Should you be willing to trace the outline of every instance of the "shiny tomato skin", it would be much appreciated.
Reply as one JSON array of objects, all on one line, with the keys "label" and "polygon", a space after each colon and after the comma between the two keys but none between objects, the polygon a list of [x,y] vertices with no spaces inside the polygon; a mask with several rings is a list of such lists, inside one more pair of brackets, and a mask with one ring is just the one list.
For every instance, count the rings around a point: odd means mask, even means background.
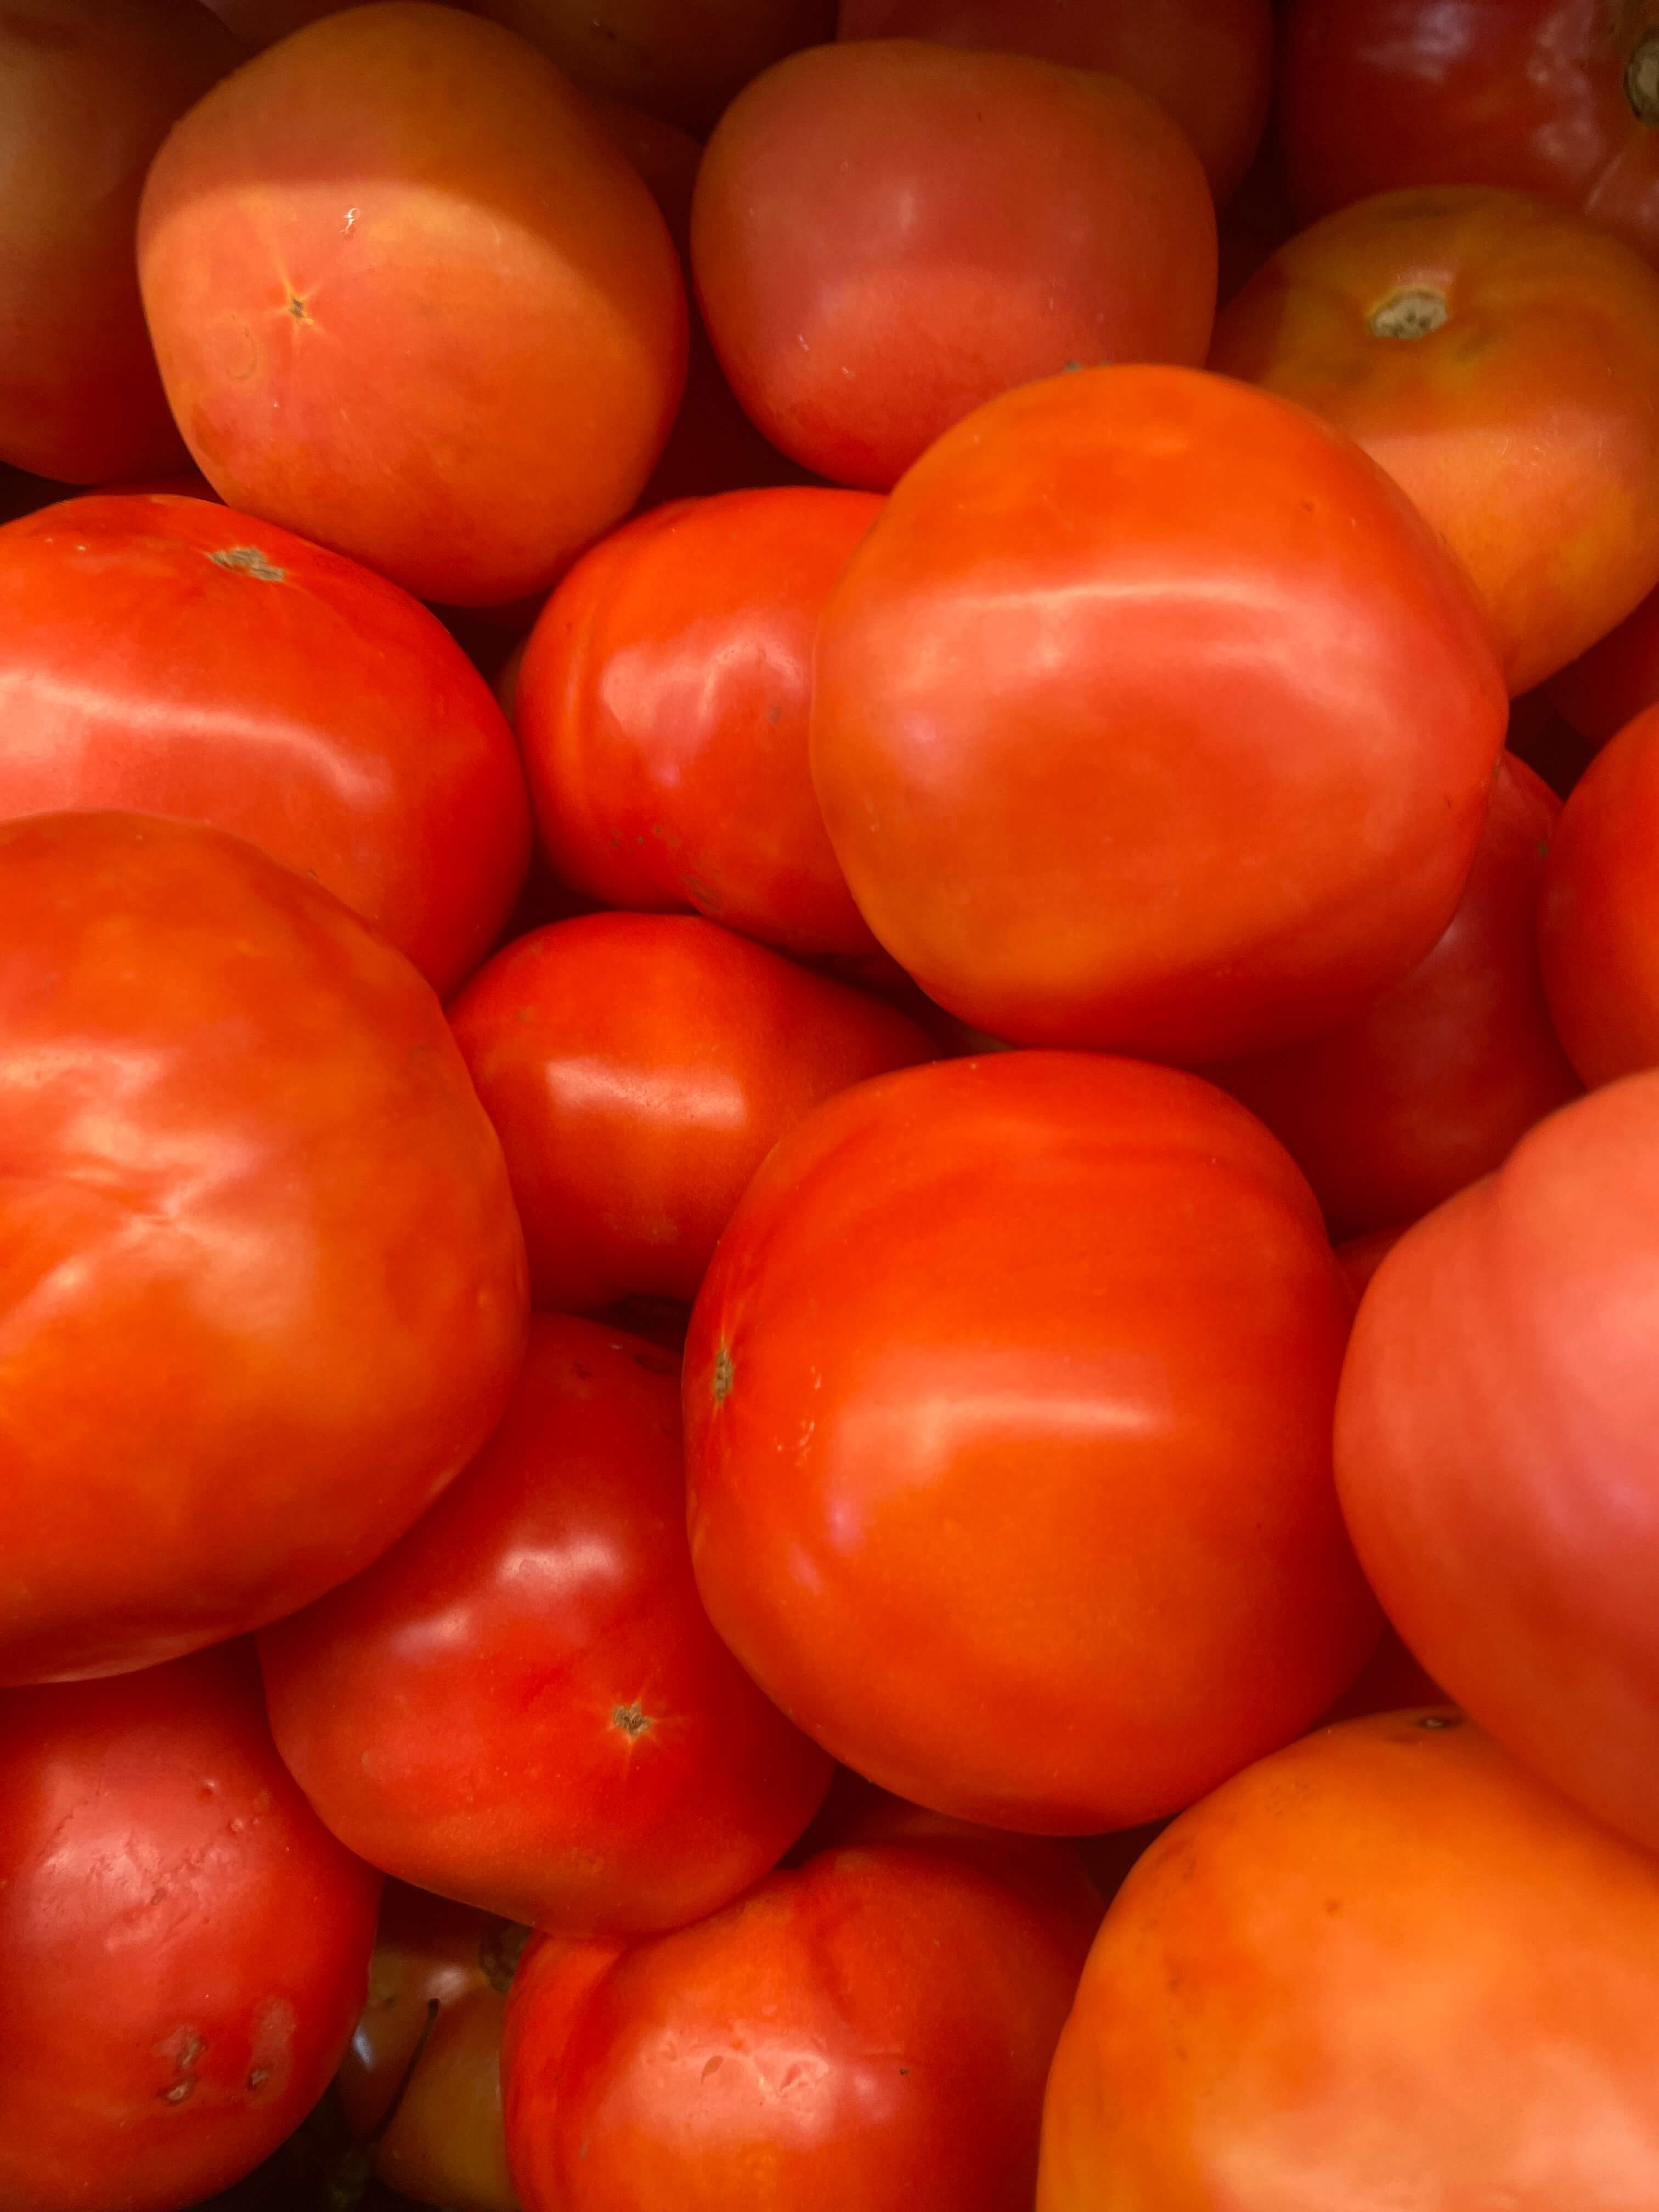
[{"label": "shiny tomato skin", "polygon": [[227,501],[361,560],[422,599],[459,606],[492,605],[546,590],[576,552],[629,511],[661,450],[680,397],[686,340],[684,288],[668,230],[640,176],[563,74],[501,27],[426,0],[386,0],[325,17],[257,55],[182,119],[152,166],[140,211],[137,252],[145,307],[168,397],[194,460]]},{"label": "shiny tomato skin", "polygon": [[1042,2079],[1099,1912],[1098,1903],[1016,1878],[970,1848],[921,1837],[820,1852],[799,1868],[772,1875],[724,1911],[692,1927],[629,1948],[536,1939],[510,1992],[503,2054],[509,2158],[526,2212],[1024,2212],[1030,2203]]},{"label": "shiny tomato skin", "polygon": [[293,2130],[320,2096],[346,2045],[363,2000],[380,1879],[327,1834],[278,1760],[265,1727],[250,1653],[234,1644],[107,1681],[9,1689],[0,1693],[0,1966],[8,1995],[0,2022],[0,2203],[17,2212],[175,2212],[252,2169]]},{"label": "shiny tomato skin", "polygon": [[1258,1059],[1217,1064],[1206,1072],[1267,1123],[1308,1176],[1337,1240],[1409,1223],[1501,1163],[1522,1133],[1582,1088],[1553,1030],[1540,973],[1537,930],[1547,860],[1563,809],[1540,776],[1505,753],[1464,895],[1446,931],[1419,965],[1349,1022],[1305,1044]]},{"label": "shiny tomato skin", "polygon": [[1444,1707],[1356,1720],[1305,1738],[1243,1773],[1174,1823],[1139,1861],[1108,1913],[1059,2046],[1047,2094],[1037,2212],[1642,2212],[1659,2194],[1659,2095],[1647,2051],[1659,1983],[1659,1869],[1529,1775],[1478,1729]]},{"label": "shiny tomato skin", "polygon": [[1156,103],[1120,79],[1019,56],[902,39],[828,45],[790,58],[750,84],[725,112],[706,149],[692,205],[691,254],[696,293],[715,351],[742,406],[774,445],[834,483],[884,491],[950,426],[1001,391],[1081,362],[1163,360],[1199,364],[1210,337],[1215,303],[1215,216],[1205,175],[1188,142]]},{"label": "shiny tomato skin", "polygon": [[1659,507],[1644,489],[1659,470],[1659,274],[1624,243],[1547,200],[1486,186],[1443,186],[1387,192],[1333,213],[1284,245],[1218,317],[1208,365],[1303,404],[1353,437],[1400,483],[1467,568],[1494,626],[1511,692],[1528,690],[1585,651],[1659,584]]},{"label": "shiny tomato skin", "polygon": [[469,1468],[405,1538],[364,1575],[264,1633],[259,1643],[272,1725],[282,1753],[329,1826],[362,1856],[403,1880],[520,1922],[574,1934],[627,1936],[678,1925],[718,1908],[769,1869],[805,1826],[829,1784],[831,1762],[783,1721],[719,1642],[699,1607],[685,1540],[677,1358],[647,1340],[571,1316],[541,1316],[504,1420]]},{"label": "shiny tomato skin", "polygon": [[729,1224],[694,1310],[684,1364],[690,1525],[696,1580],[715,1627],[781,1707],[845,1764],[905,1798],[966,1819],[1036,1832],[1084,1833],[1135,1825],[1173,1810],[1313,1720],[1361,1665],[1378,1625],[1339,1523],[1328,1466],[1330,1407],[1352,1307],[1310,1192],[1277,1140],[1224,1094],[1179,1072],[1081,1054],[1015,1053],[904,1072],[843,1093],[779,1142]]},{"label": "shiny tomato skin", "polygon": [[238,832],[337,895],[418,966],[441,996],[453,989],[495,945],[528,866],[529,802],[511,732],[483,680],[432,614],[380,576],[276,527],[196,499],[155,495],[74,499],[0,528],[0,818],[88,806],[168,812]]},{"label": "shiny tomato skin", "polygon": [[631,1293],[690,1301],[732,1209],[773,1143],[818,1102],[866,1078],[936,1056],[932,1039],[905,1015],[875,997],[816,975],[698,916],[599,913],[549,925],[514,941],[488,962],[449,1008],[454,1034],[478,1094],[500,1134],[528,1246],[537,1306],[576,1310],[608,1305]]},{"label": "shiny tomato skin", "polygon": [[1486,184],[1538,192],[1591,217],[1659,262],[1659,11],[1650,0],[1291,0],[1284,18],[1278,87],[1278,127],[1294,193],[1307,216],[1320,215],[1376,192],[1408,185]]},{"label": "shiny tomato skin", "polygon": [[1084,1046],[1189,1062],[1296,1041],[1344,1018],[1416,964],[1449,921],[1472,862],[1506,722],[1504,686],[1489,634],[1466,581],[1401,491],[1351,442],[1290,403],[1212,374],[1164,367],[1114,367],[1050,379],[1004,396],[942,439],[896,489],[830,598],[819,630],[811,726],[811,772],[832,844],[873,933],[933,998],[979,1029],[1024,1044]]},{"label": "shiny tomato skin", "polygon": [[882,506],[877,495],[821,487],[775,487],[659,507],[623,526],[583,557],[553,592],[532,630],[515,684],[514,713],[544,848],[561,880],[604,904],[640,910],[694,910],[791,952],[857,954],[875,950],[826,837],[809,775],[806,737],[814,637],[821,605]]},{"label": "shiny tomato skin", "polygon": [[1597,641],[1573,665],[1561,671],[1547,686],[1549,699],[1573,727],[1594,745],[1604,744],[1644,708],[1659,703],[1659,590],[1655,590],[1623,621]]},{"label": "shiny tomato skin", "polygon": [[1659,1848],[1659,1646],[1649,1564],[1659,1536],[1659,1364],[1653,1359],[1654,1314],[1659,1310],[1659,1072],[1625,1078],[1559,1109],[1522,1139],[1503,1168],[1412,1227],[1383,1260],[1361,1302],[1338,1397],[1335,1465],[1343,1510],[1368,1578],[1403,1638],[1443,1689],[1536,1772],[1650,1849]]},{"label": "shiny tomato skin", "polygon": [[227,832],[150,816],[94,811],[0,824],[0,1551],[10,1578],[0,1634],[0,1681],[106,1674],[152,1664],[284,1614],[368,1564],[413,1522],[476,1450],[499,1418],[523,1351],[528,1302],[523,1247],[502,1158],[428,985],[332,896]]}]

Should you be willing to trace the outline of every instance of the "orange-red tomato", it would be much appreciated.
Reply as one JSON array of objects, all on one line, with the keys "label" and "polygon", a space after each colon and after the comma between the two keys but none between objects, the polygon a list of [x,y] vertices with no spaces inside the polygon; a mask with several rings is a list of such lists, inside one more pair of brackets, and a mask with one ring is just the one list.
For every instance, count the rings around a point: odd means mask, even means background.
[{"label": "orange-red tomato", "polygon": [[875,948],[830,848],[812,789],[806,752],[812,649],[821,605],[882,506],[875,495],[825,488],[777,487],[660,507],[622,527],[581,559],[553,593],[535,625],[514,682],[514,713],[544,850],[561,880],[604,904],[640,909],[696,911],[796,953],[866,953]]},{"label": "orange-red tomato", "polygon": [[1358,1720],[1312,1735],[1254,1766],[1173,1824],[1137,1863],[1108,1914],[1060,2040],[1048,2089],[1036,2212],[1378,2212],[1384,2205],[1425,2212],[1636,2212],[1659,2199],[1659,2090],[1650,2061],[1650,2024],[1659,1992],[1659,1868],[1531,1778],[1476,1728],[1445,1708]]},{"label": "orange-red tomato", "polygon": [[359,558],[426,599],[480,606],[545,590],[577,550],[628,512],[660,453],[679,398],[686,351],[684,291],[671,238],[646,186],[580,94],[554,66],[501,27],[422,0],[387,0],[324,18],[258,55],[190,112],[152,167],[139,215],[139,261],[144,301],[167,394],[196,462],[228,502]]},{"label": "orange-red tomato", "polygon": [[1209,366],[1297,401],[1353,436],[1401,485],[1463,562],[1494,625],[1511,692],[1524,691],[1564,666],[1628,614],[1659,580],[1659,504],[1646,491],[1659,470],[1659,276],[1621,241],[1547,201],[1480,185],[1382,194],[1334,214],[1284,245],[1223,312],[1216,325]]},{"label": "orange-red tomato", "polygon": [[1659,590],[1654,591],[1620,623],[1570,666],[1559,672],[1547,686],[1548,698],[1577,731],[1594,745],[1603,744],[1647,707],[1659,703]]},{"label": "orange-red tomato", "polygon": [[811,727],[811,772],[833,847],[873,933],[934,1000],[992,1036],[1200,1060],[1298,1041],[1352,1014],[1425,956],[1452,916],[1475,850],[1506,724],[1504,687],[1486,626],[1461,574],[1401,491],[1352,442],[1291,404],[1223,377],[1164,367],[1115,367],[1046,380],[997,400],[943,438],[896,490],[829,599],[819,631]]},{"label": "orange-red tomato", "polygon": [[1329,1471],[1329,1414],[1352,1305],[1306,1182],[1262,1125],[1212,1086],[1175,1071],[1080,1054],[1015,1053],[904,1072],[842,1093],[781,1139],[736,1210],[694,1310],[684,1369],[690,1523],[696,1580],[716,1629],[785,1711],[843,1762],[907,1799],[974,1820],[1056,1834],[1127,1826],[1169,1813],[1311,1722],[1362,1664],[1378,1626],[1340,1524]]},{"label": "orange-red tomato", "polygon": [[950,425],[1001,391],[1080,362],[1203,359],[1215,305],[1215,216],[1203,170],[1185,138],[1153,100],[1119,79],[1015,55],[895,39],[813,48],[775,66],[745,88],[723,116],[706,150],[693,203],[691,248],[697,294],[714,349],[742,405],[776,447],[834,482],[884,490]]}]

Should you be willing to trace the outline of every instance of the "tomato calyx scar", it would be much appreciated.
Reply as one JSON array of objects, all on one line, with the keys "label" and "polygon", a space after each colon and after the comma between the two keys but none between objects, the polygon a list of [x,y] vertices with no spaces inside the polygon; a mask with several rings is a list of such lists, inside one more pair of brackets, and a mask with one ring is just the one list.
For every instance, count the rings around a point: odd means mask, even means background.
[{"label": "tomato calyx scar", "polygon": [[278,581],[285,580],[287,570],[271,563],[258,548],[249,546],[235,546],[214,551],[206,556],[214,563],[234,573],[245,574],[260,580]]},{"label": "tomato calyx scar", "polygon": [[1641,40],[1634,50],[1624,74],[1624,89],[1628,104],[1636,118],[1648,128],[1659,127],[1659,32],[1652,32]]},{"label": "tomato calyx scar", "polygon": [[1372,310],[1366,321],[1371,335],[1386,339],[1417,340],[1443,327],[1449,319],[1449,310],[1443,295],[1424,286],[1398,291]]}]

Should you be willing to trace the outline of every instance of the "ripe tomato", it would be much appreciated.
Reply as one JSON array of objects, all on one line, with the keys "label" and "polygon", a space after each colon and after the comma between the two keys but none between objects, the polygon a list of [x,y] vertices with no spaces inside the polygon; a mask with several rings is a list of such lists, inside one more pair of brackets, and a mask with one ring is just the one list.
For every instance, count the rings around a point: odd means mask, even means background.
[{"label": "ripe tomato", "polygon": [[896,39],[818,47],[778,64],[739,94],[712,135],[697,180],[690,234],[696,286],[714,349],[742,405],[775,446],[836,483],[886,489],[949,425],[999,392],[1079,362],[1153,359],[1199,363],[1208,342],[1215,307],[1215,218],[1206,177],[1188,143],[1155,102],[1121,80],[1021,57]]},{"label": "ripe tomato", "polygon": [[1593,217],[1654,260],[1659,260],[1659,15],[1653,0],[1291,0],[1285,18],[1279,87],[1279,127],[1294,190],[1310,216],[1401,185],[1488,184],[1540,192]]},{"label": "ripe tomato", "polygon": [[327,1834],[276,1758],[260,1711],[257,1675],[245,1648],[228,1646],[112,1680],[0,1692],[0,2203],[26,2212],[173,2212],[254,2167],[302,2119],[326,2086],[362,2008],[380,1879]]},{"label": "ripe tomato", "polygon": [[812,2212],[830,2205],[873,2212],[1027,2212],[1031,2198],[1043,2077],[1099,1913],[1098,1899],[981,1854],[971,1844],[922,1837],[822,1851],[696,1926],[629,1948],[535,1939],[509,1994],[503,2057],[509,2160],[526,2212]]},{"label": "ripe tomato", "polygon": [[668,231],[639,176],[564,76],[502,27],[422,0],[389,0],[325,17],[258,55],[190,112],[152,166],[139,217],[139,261],[144,301],[168,397],[197,464],[228,502],[359,558],[422,597],[465,607],[544,591],[579,549],[628,512],[657,459],[679,399],[686,346],[684,288]]},{"label": "ripe tomato", "polygon": [[495,1425],[523,1351],[527,1298],[522,1243],[498,1146],[428,985],[338,902],[240,839],[206,827],[135,814],[82,812],[0,824],[0,1498],[5,1601],[0,1620],[0,1681],[24,1681],[141,1668],[279,1617],[368,1564],[428,1506]]},{"label": "ripe tomato", "polygon": [[1659,470],[1659,275],[1623,243],[1551,203],[1488,187],[1443,187],[1390,192],[1342,210],[1290,240],[1255,276],[1218,319],[1209,366],[1297,401],[1348,433],[1391,473],[1463,562],[1493,623],[1511,692],[1526,690],[1565,665],[1628,614],[1659,580],[1659,506],[1646,491]]},{"label": "ripe tomato", "polygon": [[1169,368],[1116,367],[1050,379],[1004,396],[942,439],[893,495],[827,602],[817,645],[811,735],[811,771],[833,847],[873,933],[934,1000],[990,1035],[1030,1044],[1073,1044],[1195,1060],[1291,1042],[1346,1018],[1423,957],[1451,917],[1474,856],[1505,724],[1504,688],[1486,628],[1462,575],[1401,491],[1352,443],[1288,403],[1221,377]]},{"label": "ripe tomato", "polygon": [[191,498],[147,495],[75,499],[0,528],[0,817],[90,806],[165,811],[237,831],[338,896],[419,967],[440,994],[453,989],[495,944],[526,871],[529,809],[512,734],[483,681],[432,614],[377,575],[278,528]]},{"label": "ripe tomato", "polygon": [[514,690],[514,711],[544,847],[562,880],[604,904],[641,909],[696,911],[793,952],[860,954],[875,950],[830,847],[811,787],[806,750],[812,647],[822,603],[883,504],[874,495],[821,488],[779,488],[663,507],[629,523],[584,556],[553,593],[533,629]]},{"label": "ripe tomato", "polygon": [[909,1018],[879,1000],[824,978],[697,917],[605,913],[555,923],[514,941],[488,963],[450,1007],[454,1034],[480,1097],[501,1135],[526,1236],[537,1305],[577,1310],[607,1305],[629,1293],[690,1300],[733,1207],[774,1141],[823,1098],[867,1077],[935,1056],[932,1040]]},{"label": "ripe tomato", "polygon": [[710,1619],[746,1667],[799,1724],[858,1772],[918,1803],[993,1825],[1066,1834],[1131,1826],[1171,1811],[1312,1721],[1362,1664],[1378,1624],[1341,1530],[1329,1474],[1329,1413],[1352,1306],[1310,1191],[1276,1139],[1220,1091],[1177,1072],[1079,1054],[1024,1054],[945,1062],[865,1084],[830,1102],[779,1142],[736,1211],[694,1310],[684,1371],[692,1561]]},{"label": "ripe tomato", "polygon": [[1630,1077],[1563,1108],[1524,1138],[1502,1169],[1416,1224],[1383,1260],[1361,1302],[1338,1401],[1335,1438],[1339,1492],[1362,1563],[1389,1617],[1436,1680],[1528,1765],[1612,1824],[1659,1849],[1659,1626],[1650,1565],[1659,1540],[1659,1363],[1653,1358],[1654,1316],[1659,1310],[1659,1073]]},{"label": "ripe tomato", "polygon": [[1603,744],[1647,707],[1659,703],[1659,590],[1654,591],[1621,623],[1570,666],[1559,672],[1548,686],[1548,697],[1571,725],[1595,746]]}]

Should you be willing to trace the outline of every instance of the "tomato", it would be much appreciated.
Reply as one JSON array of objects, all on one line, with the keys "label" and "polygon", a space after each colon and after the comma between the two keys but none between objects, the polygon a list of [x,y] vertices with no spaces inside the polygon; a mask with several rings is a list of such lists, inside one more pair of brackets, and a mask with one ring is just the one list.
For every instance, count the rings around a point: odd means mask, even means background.
[{"label": "tomato", "polygon": [[1288,403],[1214,374],[1120,366],[1051,379],[1005,396],[946,435],[896,489],[830,598],[819,631],[810,738],[812,775],[833,847],[873,933],[935,1000],[993,1036],[1198,1060],[1296,1041],[1342,1020],[1416,964],[1449,922],[1472,862],[1505,727],[1504,688],[1487,630],[1464,580],[1401,491],[1352,443]]},{"label": "tomato", "polygon": [[404,2096],[376,2149],[375,2172],[399,2197],[453,2212],[520,2212],[507,2159],[500,2061],[506,2001],[503,1990],[487,1983],[472,1988],[437,2013]]},{"label": "tomato", "polygon": [[1659,1310],[1659,1073],[1628,1078],[1565,1107],[1524,1138],[1503,1168],[1414,1225],[1383,1260],[1361,1303],[1339,1397],[1335,1437],[1339,1493],[1360,1559],[1389,1616],[1437,1681],[1526,1764],[1613,1825],[1659,1848],[1659,1637],[1649,1565],[1659,1537],[1659,1364],[1653,1359],[1654,1316]]},{"label": "tomato", "polygon": [[253,47],[267,45],[319,18],[339,11],[352,0],[205,0],[212,11],[240,37]]},{"label": "tomato", "polygon": [[1575,788],[1551,849],[1544,879],[1539,939],[1543,981],[1557,1027],[1571,1060],[1586,1083],[1595,1085],[1642,1068],[1659,1067],[1659,703],[1655,703],[1601,750]]},{"label": "tomato", "polygon": [[172,123],[243,58],[242,46],[192,0],[32,0],[0,15],[0,143],[3,143],[3,222],[0,222],[0,287],[8,305],[0,337],[0,459],[55,480],[80,483],[167,466],[183,457],[147,334],[132,259],[133,226],[146,170]]},{"label": "tomato", "polygon": [[774,1141],[819,1101],[863,1079],[933,1056],[933,1041],[909,1018],[878,1000],[807,971],[698,917],[605,913],[557,922],[514,942],[487,963],[450,1007],[453,1031],[484,1107],[500,1133],[526,1237],[537,1305],[578,1310],[605,1305],[630,1293],[690,1300],[733,1207]]},{"label": "tomato", "polygon": [[1249,167],[1267,116],[1274,26],[1270,0],[1162,0],[1156,9],[1115,0],[1079,9],[1069,0],[841,0],[837,34],[842,39],[924,38],[960,46],[1009,49],[1072,67],[1102,70],[1125,80],[1159,102],[1199,152],[1218,202],[1229,198]]},{"label": "tomato", "polygon": [[0,824],[0,1558],[6,1562],[0,1681],[23,1681],[142,1668],[279,1617],[368,1564],[413,1522],[476,1450],[499,1418],[523,1350],[526,1299],[523,1245],[499,1148],[428,985],[338,902],[241,840],[215,830],[136,814],[84,811]]},{"label": "tomato", "polygon": [[0,1967],[7,1997],[0,2019],[0,2204],[32,2212],[173,2212],[251,2169],[295,2126],[325,2089],[362,2004],[380,1880],[325,1832],[276,1757],[259,1708],[257,1677],[244,1647],[228,1646],[109,1681],[0,1692]]},{"label": "tomato", "polygon": [[1464,564],[1494,625],[1511,692],[1526,690],[1565,665],[1627,614],[1659,580],[1659,507],[1644,492],[1659,467],[1659,276],[1621,242],[1546,200],[1469,185],[1391,192],[1342,210],[1289,241],[1230,304],[1217,323],[1209,365],[1299,402],[1352,435],[1399,482]]},{"label": "tomato", "polygon": [[434,618],[392,584],[282,530],[197,500],[157,495],[76,498],[0,528],[0,703],[8,737],[0,761],[0,817],[82,807],[124,807],[186,816],[236,831],[333,891],[413,961],[441,994],[459,985],[496,942],[527,866],[530,813],[512,734],[483,680]]},{"label": "tomato", "polygon": [[502,2057],[510,2166],[526,2212],[817,2212],[833,2204],[870,2212],[1027,2212],[1031,2198],[1043,2077],[1099,1912],[1099,1902],[956,1841],[919,1838],[822,1851],[798,1868],[770,1875],[726,1910],[693,1927],[629,1948],[534,1940],[509,1994]]},{"label": "tomato", "polygon": [[1581,1089],[1553,1030],[1540,974],[1536,929],[1547,855],[1562,807],[1539,776],[1508,754],[1501,763],[1474,865],[1451,923],[1419,966],[1349,1021],[1313,1041],[1273,1055],[1214,1065],[1206,1073],[1268,1124],[1308,1176],[1337,1239],[1407,1223],[1501,1163],[1523,1132]]},{"label": "tomato", "polygon": [[945,429],[1000,391],[1081,361],[1203,359],[1215,308],[1215,214],[1202,168],[1184,137],[1153,101],[1121,80],[1014,55],[895,39],[817,47],[775,66],[738,94],[710,138],[694,194],[690,245],[696,290],[715,350],[743,407],[775,445],[834,482],[886,489]]},{"label": "tomato", "polygon": [[1501,2205],[1509,2212],[1636,2212],[1659,2194],[1659,2098],[1649,2046],[1659,1982],[1659,1869],[1529,1777],[1478,1729],[1444,1709],[1357,1721],[1303,1740],[1243,1774],[1174,1824],[1138,1863],[1107,1917],[1060,2043],[1046,2101],[1037,2212],[1193,2212],[1196,2206],[1307,2212],[1458,2212]]},{"label": "tomato", "polygon": [[1659,703],[1659,590],[1656,590],[1606,636],[1600,639],[1572,665],[1559,672],[1548,686],[1549,700],[1592,746],[1602,744],[1645,708]]},{"label": "tomato", "polygon": [[1279,80],[1279,127],[1294,190],[1306,212],[1317,215],[1379,191],[1406,185],[1487,184],[1540,192],[1594,218],[1653,260],[1659,260],[1659,14],[1654,0],[1289,0]]},{"label": "tomato", "polygon": [[638,174],[564,76],[501,27],[420,0],[387,0],[329,16],[259,53],[190,112],[157,156],[144,191],[138,230],[142,289],[167,392],[195,460],[227,501],[363,561],[423,599],[481,606],[545,590],[580,548],[629,511],[660,452],[679,398],[686,349],[684,287],[668,230]]},{"label": "tomato", "polygon": [[532,632],[514,690],[514,712],[544,848],[562,880],[603,903],[640,909],[692,909],[797,953],[873,951],[875,943],[852,901],[825,835],[809,775],[806,740],[813,642],[821,605],[883,503],[872,494],[805,487],[750,490],[659,508],[625,526],[583,557],[553,593]]},{"label": "tomato", "polygon": [[732,1218],[694,1310],[684,1369],[690,1540],[697,1583],[714,1626],[784,1711],[848,1765],[908,1800],[979,1822],[1060,1834],[1133,1826],[1170,1812],[1310,1722],[1359,1668],[1378,1626],[1341,1531],[1330,1480],[1328,1420],[1351,1306],[1309,1188],[1273,1138],[1222,1092],[1178,1072],[1080,1054],[1008,1054],[904,1072],[846,1091],[780,1140]]}]

